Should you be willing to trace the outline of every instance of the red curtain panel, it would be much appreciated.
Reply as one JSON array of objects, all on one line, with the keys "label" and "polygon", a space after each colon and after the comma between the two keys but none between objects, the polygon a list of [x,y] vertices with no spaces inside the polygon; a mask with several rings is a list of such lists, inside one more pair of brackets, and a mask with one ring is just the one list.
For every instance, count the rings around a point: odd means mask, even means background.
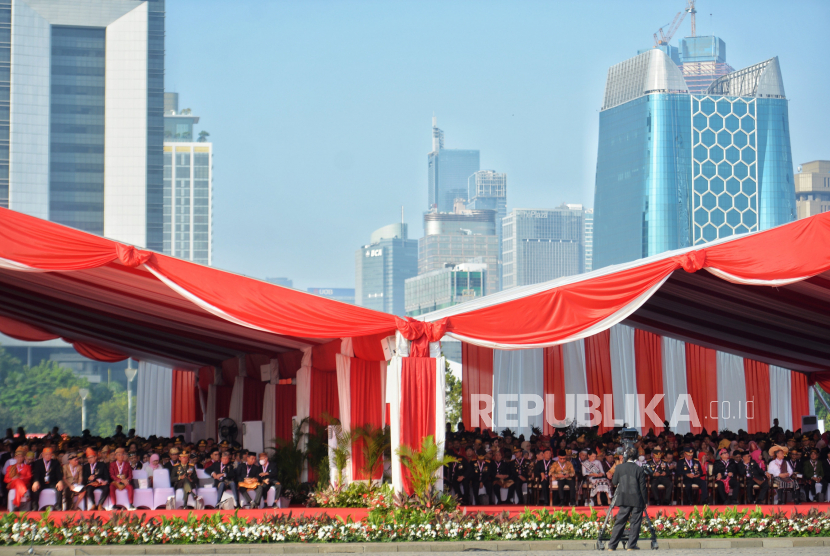
[{"label": "red curtain panel", "polygon": [[312,366],[311,373],[310,398],[310,417],[314,420],[323,425],[327,424],[323,418],[323,414],[325,413],[339,420],[339,402],[336,371],[323,371]]},{"label": "red curtain panel", "polygon": [[810,415],[809,402],[808,380],[806,374],[791,370],[792,426],[793,430],[801,429],[801,418],[806,415]]},{"label": "red curtain panel", "polygon": [[340,353],[342,340],[340,338],[323,344],[312,347],[312,363],[313,367],[322,371],[336,371],[336,355]]},{"label": "red curtain panel", "polygon": [[[292,417],[296,415],[296,385],[290,384],[279,384],[275,386],[276,396],[275,413],[276,411],[275,428],[275,436],[287,442],[293,441],[293,428]],[[270,440],[266,440],[266,444],[270,443]]]},{"label": "red curtain panel", "polygon": [[[635,356],[637,387],[638,393],[645,396],[644,401],[648,405],[654,397],[664,394],[662,367],[662,341],[659,335],[635,328]],[[651,428],[658,434],[663,430],[662,423],[650,423],[644,415],[644,432]],[[664,400],[661,400],[655,408],[655,412],[660,419],[667,419]]]},{"label": "red curtain panel", "polygon": [[303,354],[301,350],[294,350],[286,352],[280,353],[275,357],[278,360],[280,379],[292,378],[296,378],[297,371],[300,369],[302,362]]},{"label": "red curtain panel", "polygon": [[[599,397],[601,403],[605,402],[605,394],[613,395],[613,388],[610,351],[610,329],[589,337],[584,340],[586,371],[588,393]],[[603,433],[612,428],[600,423],[599,432]]]},{"label": "red curtain panel", "polygon": [[[543,363],[543,382],[545,410],[546,414],[543,429],[543,434],[548,435],[552,434],[555,429],[548,421],[564,421],[567,417],[566,408],[564,368],[561,345],[544,348]],[[552,408],[548,405],[548,397],[551,393],[554,397]]]},{"label": "red curtain panel", "polygon": [[769,431],[771,425],[770,408],[771,399],[770,392],[769,364],[764,363],[749,359],[744,359],[744,366],[747,403],[752,402],[752,409],[747,411],[747,432],[751,434]]},{"label": "red curtain panel", "polygon": [[196,399],[194,394],[196,394],[195,373],[187,370],[174,369],[172,372],[172,386],[171,431],[171,436],[173,423],[191,423],[197,421],[196,408]]},{"label": "red curtain panel", "polygon": [[243,395],[243,421],[261,421],[263,413],[263,397],[264,383],[258,378],[253,378],[249,376],[244,378]]},{"label": "red curtain panel", "polygon": [[708,433],[717,430],[718,423],[716,403],[710,403],[717,401],[717,367],[716,350],[702,347],[694,344],[686,343],[686,359],[687,389],[693,403],[702,427],[691,426],[691,432],[698,434],[704,428]]},{"label": "red curtain panel", "polygon": [[[416,450],[420,450],[423,438],[430,435],[434,437],[436,428],[436,359],[432,358],[404,357],[402,361],[401,376],[401,405],[400,440],[402,445],[408,446]],[[411,495],[413,491],[408,470],[402,465],[404,489]]]},{"label": "red curtain panel", "polygon": [[43,341],[55,339],[59,337],[41,328],[27,324],[9,317],[0,316],[0,332],[10,337],[23,341]]},{"label": "red curtain panel", "polygon": [[[462,419],[467,430],[473,429],[472,417],[471,396],[476,395],[485,395],[493,397],[493,349],[466,343],[462,343]],[[492,422],[492,410],[489,415]],[[484,429],[485,423],[479,423]]]},{"label": "red curtain panel", "polygon": [[365,336],[356,336],[352,338],[352,344],[355,358],[357,358],[368,361],[384,361],[385,357],[381,342],[389,334],[376,334]]},{"label": "red curtain panel", "polygon": [[[351,412],[351,424],[352,430],[370,425],[375,429],[381,429],[383,416],[384,406],[381,388],[381,364],[377,361],[365,361],[351,357],[350,370]],[[365,480],[369,478],[363,471],[365,460],[363,451],[365,443],[362,439],[356,439],[353,444],[352,453],[353,470],[354,478],[358,480]],[[379,465],[371,479],[381,479],[383,470],[383,466]]]},{"label": "red curtain panel", "polygon": [[232,386],[216,386],[216,415],[217,419],[229,417],[229,411],[232,392]]}]

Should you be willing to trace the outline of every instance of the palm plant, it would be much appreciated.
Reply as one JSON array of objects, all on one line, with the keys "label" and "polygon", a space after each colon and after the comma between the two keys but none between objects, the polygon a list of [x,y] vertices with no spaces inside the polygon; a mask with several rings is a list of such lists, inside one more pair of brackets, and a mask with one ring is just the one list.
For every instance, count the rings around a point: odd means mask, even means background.
[{"label": "palm plant", "polygon": [[334,432],[336,439],[336,447],[332,448],[332,453],[333,463],[337,472],[336,481],[336,488],[341,489],[343,485],[343,472],[348,464],[351,455],[352,433],[348,431],[343,430],[340,425],[335,425]]},{"label": "palm plant", "polygon": [[304,432],[305,425],[310,421],[308,417],[294,424],[292,440],[288,441],[280,438],[273,439],[275,446],[274,448],[275,454],[274,460],[279,471],[280,479],[285,489],[290,490],[296,490],[300,483],[303,465],[307,455],[306,451],[301,448],[302,439],[308,435]]},{"label": "palm plant", "polygon": [[429,435],[423,438],[420,451],[403,444],[397,450],[397,454],[401,458],[401,462],[409,471],[414,494],[424,504],[432,500],[437,473],[441,471],[444,466],[456,461],[456,458],[445,454],[439,458],[439,446],[435,443],[433,435]]},{"label": "palm plant", "polygon": [[363,464],[361,470],[369,479],[370,490],[373,483],[372,479],[378,470],[383,468],[383,459],[384,455],[390,455],[391,451],[391,431],[388,425],[382,428],[377,428],[370,424],[363,427],[358,427],[353,430],[356,440],[361,441],[361,449],[363,456]]}]

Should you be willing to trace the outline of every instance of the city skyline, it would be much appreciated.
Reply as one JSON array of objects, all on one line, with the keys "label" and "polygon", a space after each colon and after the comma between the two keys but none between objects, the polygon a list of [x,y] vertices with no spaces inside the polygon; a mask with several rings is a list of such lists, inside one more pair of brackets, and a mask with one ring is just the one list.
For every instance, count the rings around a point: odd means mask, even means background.
[{"label": "city skyline", "polygon": [[[211,118],[211,131],[224,138],[222,167],[217,169],[217,183],[229,184],[217,194],[215,265],[253,276],[285,275],[302,288],[323,283],[339,287],[353,286],[353,249],[372,230],[394,220],[401,204],[405,206],[413,238],[422,236],[420,215],[427,202],[423,158],[433,142],[427,127],[434,111],[446,136],[445,149],[479,149],[482,167],[511,175],[510,207],[554,208],[564,202],[592,206],[598,116],[607,68],[650,46],[652,33],[680,7],[653,1],[623,8],[602,2],[601,16],[590,24],[603,31],[573,54],[564,54],[563,46],[576,44],[588,23],[576,4],[563,3],[555,17],[552,8],[539,3],[516,7],[487,2],[467,15],[478,23],[508,21],[505,37],[490,46],[477,39],[462,47],[471,34],[448,35],[440,47],[446,60],[435,59],[432,43],[459,22],[469,5],[463,3],[419,8],[361,3],[348,14],[329,2],[311,17],[304,6],[243,4],[228,23],[233,33],[244,19],[251,32],[239,39],[244,44],[257,44],[257,23],[247,16],[256,11],[289,33],[267,53],[276,73],[292,81],[292,90],[277,89],[278,103],[265,103],[260,90],[229,91],[224,83],[209,91],[203,86],[208,62],[229,72],[228,84],[243,79],[248,66],[229,67],[228,55],[219,55],[195,41],[192,29],[208,29],[217,22],[185,1],[167,7],[167,90],[183,90],[200,113]],[[717,34],[729,44],[729,64],[738,68],[779,55],[789,93],[794,164],[828,157],[828,141],[819,134],[829,118],[817,112],[825,62],[809,55],[828,43],[814,24],[829,10],[821,3],[805,3],[785,13],[772,2],[723,6],[705,1],[698,5],[698,34]],[[246,148],[260,154],[262,146],[245,138],[275,132],[278,173],[241,155]],[[295,205],[309,187],[316,189],[314,210],[301,217],[273,218],[285,206]],[[355,75],[339,85],[337,93],[312,89],[319,82],[346,77],[335,68],[344,55]],[[333,26],[345,17],[352,37],[359,30],[394,28],[396,33],[383,32],[375,39],[348,40]],[[239,189],[260,182],[250,196],[270,195],[252,207],[241,207]],[[403,44],[425,18],[433,21],[433,27],[409,47]],[[286,237],[302,223],[307,233],[291,234],[292,242],[261,242],[243,238]],[[233,106],[242,94],[256,110],[220,110],[220,105]],[[285,26],[298,24],[310,36],[292,47],[294,33]],[[422,68],[431,67],[425,83],[410,88]],[[492,80],[464,81],[489,67]],[[332,35],[311,50],[306,47],[326,32]],[[359,147],[371,144],[375,153],[365,157]],[[550,84],[578,81],[579,87]],[[310,156],[318,157],[322,164],[310,165]],[[313,104],[320,108],[318,116],[308,111]],[[449,72],[461,62],[458,76]],[[689,34],[686,23],[677,35]],[[372,102],[374,110],[360,110]]]}]

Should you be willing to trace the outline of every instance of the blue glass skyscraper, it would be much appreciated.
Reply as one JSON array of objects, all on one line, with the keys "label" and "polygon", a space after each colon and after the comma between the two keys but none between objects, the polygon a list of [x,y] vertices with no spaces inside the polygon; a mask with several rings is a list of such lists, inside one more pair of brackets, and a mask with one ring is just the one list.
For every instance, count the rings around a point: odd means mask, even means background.
[{"label": "blue glass skyscraper", "polygon": [[772,227],[795,219],[795,205],[786,98],[777,57],[716,79],[702,95],[691,95],[679,67],[662,51],[655,48],[610,68],[601,114],[596,180],[593,258],[595,269],[729,236]]},{"label": "blue glass skyscraper", "polygon": [[461,198],[466,205],[468,198],[468,181],[471,175],[480,170],[480,152],[476,150],[445,149],[443,143],[443,131],[437,127],[436,118],[433,116],[433,149],[428,156],[428,194],[429,210],[437,208],[439,212],[452,212],[454,201]]}]

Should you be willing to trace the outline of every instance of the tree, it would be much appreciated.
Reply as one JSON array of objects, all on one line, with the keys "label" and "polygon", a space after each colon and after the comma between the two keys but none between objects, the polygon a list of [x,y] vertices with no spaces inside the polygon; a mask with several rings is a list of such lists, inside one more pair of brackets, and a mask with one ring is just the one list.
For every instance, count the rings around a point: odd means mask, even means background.
[{"label": "tree", "polygon": [[[828,428],[830,416],[824,404],[821,403],[821,400],[816,399],[815,406],[816,415],[818,419],[823,419],[825,423],[825,431]],[[830,396],[817,383],[816,388],[817,396],[821,396],[822,400],[823,398],[830,406]]]},{"label": "tree", "polygon": [[210,136],[209,132],[203,130],[199,132],[198,142],[206,142],[208,137]]},{"label": "tree", "polygon": [[[104,437],[114,434],[117,425],[122,425],[126,431],[127,422],[128,402],[126,389],[114,393],[110,399],[99,404],[97,408],[96,414],[94,434]],[[136,423],[136,404],[133,403],[131,423]]]},{"label": "tree", "polygon": [[446,421],[450,423],[453,430],[457,423],[462,420],[462,383],[451,371],[449,360],[445,360],[445,375],[446,391],[445,396],[446,402]]}]

